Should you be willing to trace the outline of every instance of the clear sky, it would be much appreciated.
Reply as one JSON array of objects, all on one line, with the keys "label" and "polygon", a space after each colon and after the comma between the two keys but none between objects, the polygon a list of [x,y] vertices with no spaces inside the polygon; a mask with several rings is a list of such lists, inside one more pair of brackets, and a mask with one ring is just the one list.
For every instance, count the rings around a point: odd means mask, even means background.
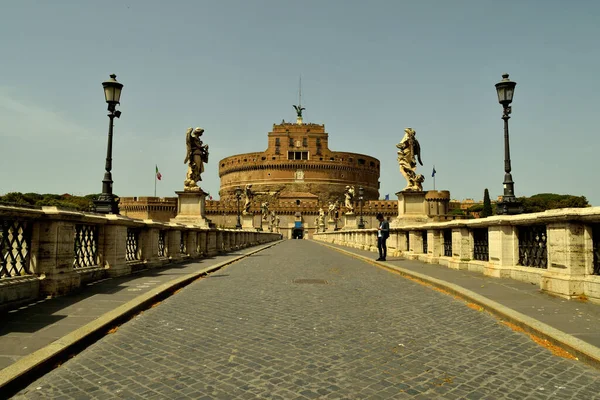
[{"label": "clear sky", "polygon": [[83,194],[100,192],[106,153],[108,121],[101,83],[113,72],[124,86],[121,102],[122,118],[115,123],[113,162],[114,192],[121,196],[153,196],[155,164],[163,175],[156,194],[169,197],[183,188],[186,127],[201,126],[211,154],[200,187],[217,197],[219,187],[218,160],[233,154],[264,150],[273,123],[296,120],[293,107],[298,97],[298,77],[302,75],[305,122],[325,123],[331,150],[365,153],[381,160],[381,197],[401,190],[406,184],[398,169],[395,145],[400,141],[405,127],[414,127],[422,148],[424,189],[432,189],[431,169],[436,167],[436,188],[450,190],[453,198],[482,198],[485,187],[493,198],[502,194],[504,146],[501,113],[494,86],[506,71],[517,84],[510,123],[512,165],[516,196],[548,192],[586,196],[593,205],[600,205],[597,165],[600,140],[594,109],[598,109],[600,88],[600,1],[554,0],[392,0],[388,1],[320,0],[161,1],[153,0],[94,1],[88,0],[0,0],[0,194],[12,191]]}]

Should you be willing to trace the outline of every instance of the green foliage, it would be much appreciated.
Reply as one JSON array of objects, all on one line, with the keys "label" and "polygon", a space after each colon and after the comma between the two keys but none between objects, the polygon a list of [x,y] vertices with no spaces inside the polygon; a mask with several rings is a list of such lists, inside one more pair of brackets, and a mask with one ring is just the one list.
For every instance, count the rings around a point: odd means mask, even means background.
[{"label": "green foliage", "polygon": [[530,197],[522,197],[518,199],[522,202],[525,213],[541,212],[547,210],[565,208],[582,208],[590,206],[585,196],[562,195],[550,193],[540,193],[542,194],[537,194]]},{"label": "green foliage", "polygon": [[12,192],[0,197],[0,201],[17,205],[33,205],[33,203],[30,203],[26,197],[21,193],[17,192]]},{"label": "green foliage", "polygon": [[483,209],[484,206],[481,204],[476,204],[472,206],[471,205],[468,209],[468,212],[477,212],[481,213]]},{"label": "green foliage", "polygon": [[456,208],[451,210],[447,213],[450,215],[465,215],[464,211],[458,208]]},{"label": "green foliage", "polygon": [[488,189],[486,188],[484,191],[484,197],[482,209],[479,215],[480,215],[481,218],[489,217],[489,216],[493,215],[493,211],[490,198]]},{"label": "green foliage", "polygon": [[0,197],[0,203],[25,206],[35,206],[39,207],[44,206],[55,206],[64,209],[83,211],[89,211],[94,199],[99,196],[96,194],[92,194],[81,197],[82,196],[74,196],[67,194],[62,195],[52,194],[24,193],[12,192]]}]

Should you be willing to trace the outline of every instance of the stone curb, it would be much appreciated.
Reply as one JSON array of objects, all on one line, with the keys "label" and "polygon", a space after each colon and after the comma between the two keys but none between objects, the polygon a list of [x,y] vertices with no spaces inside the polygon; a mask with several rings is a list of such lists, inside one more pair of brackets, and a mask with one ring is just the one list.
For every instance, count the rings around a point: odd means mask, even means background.
[{"label": "stone curb", "polygon": [[523,329],[527,333],[533,334],[569,352],[579,360],[596,368],[600,368],[600,348],[594,346],[575,337],[490,299],[458,285],[435,278],[385,262],[375,261],[365,256],[354,253],[348,250],[338,248],[322,242],[314,241],[314,242],[380,267],[386,268],[402,275],[422,281],[482,307],[488,312]]},{"label": "stone curb", "polygon": [[4,395],[9,394],[13,395],[25,386],[57,366],[67,357],[76,354],[106,335],[110,329],[123,323],[139,312],[149,309],[153,304],[170,296],[177,290],[186,286],[202,276],[215,271],[249,256],[283,242],[278,240],[227,261],[222,262],[167,282],[155,288],[104,314],[96,319],[42,348],[20,359],[16,362],[0,371],[0,392]]}]

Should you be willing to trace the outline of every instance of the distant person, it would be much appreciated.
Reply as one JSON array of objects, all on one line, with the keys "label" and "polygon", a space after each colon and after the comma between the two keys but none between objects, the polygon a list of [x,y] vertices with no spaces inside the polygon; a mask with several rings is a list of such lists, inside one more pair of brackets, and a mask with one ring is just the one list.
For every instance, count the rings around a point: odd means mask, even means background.
[{"label": "distant person", "polygon": [[377,244],[379,253],[379,258],[375,261],[386,261],[387,251],[386,241],[389,236],[389,221],[385,220],[382,214],[378,213],[376,217],[379,222],[379,225],[377,235],[378,236],[377,240]]}]

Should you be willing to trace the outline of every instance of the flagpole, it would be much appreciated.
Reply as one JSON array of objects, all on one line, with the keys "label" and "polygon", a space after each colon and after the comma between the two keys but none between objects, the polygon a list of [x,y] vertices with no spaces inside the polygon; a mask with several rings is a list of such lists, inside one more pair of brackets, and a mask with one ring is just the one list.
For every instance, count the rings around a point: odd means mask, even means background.
[{"label": "flagpole", "polygon": [[157,180],[157,176],[155,172],[154,192],[154,197],[156,197],[156,192]]}]

